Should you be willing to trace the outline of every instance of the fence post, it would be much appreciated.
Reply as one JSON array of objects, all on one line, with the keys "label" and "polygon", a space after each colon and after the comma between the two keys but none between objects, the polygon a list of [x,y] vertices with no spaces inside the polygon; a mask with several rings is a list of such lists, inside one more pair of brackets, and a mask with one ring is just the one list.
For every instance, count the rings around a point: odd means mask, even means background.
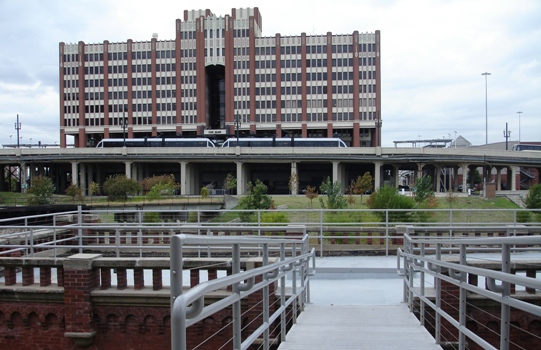
[{"label": "fence post", "polygon": [[83,240],[82,233],[83,235],[82,224],[82,209],[81,205],[78,205],[77,209],[78,213],[77,218],[78,231],[79,245],[79,253],[83,253]]}]

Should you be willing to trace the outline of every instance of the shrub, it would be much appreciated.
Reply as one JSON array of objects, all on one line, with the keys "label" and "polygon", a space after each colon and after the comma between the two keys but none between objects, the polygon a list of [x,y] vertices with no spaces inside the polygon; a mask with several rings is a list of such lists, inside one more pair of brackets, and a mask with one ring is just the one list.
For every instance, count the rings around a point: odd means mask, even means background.
[{"label": "shrub", "polygon": [[103,186],[104,191],[108,196],[108,200],[113,201],[127,201],[129,195],[135,195],[140,192],[142,188],[140,184],[136,181],[132,179],[128,179],[125,175],[117,174],[108,177]]},{"label": "shrub", "polygon": [[201,197],[204,199],[209,197],[209,191],[207,187],[202,187],[201,190]]},{"label": "shrub", "polygon": [[319,200],[322,208],[331,209],[343,209],[347,208],[347,200],[341,192],[341,187],[338,181],[331,183],[330,177],[327,177],[326,181],[321,184],[320,188],[322,192],[326,194],[327,198],[327,202],[325,203],[324,199],[320,197]]},{"label": "shrub", "polygon": [[161,222],[160,214],[157,212],[145,212],[144,217],[144,222],[147,223],[156,223]]},{"label": "shrub", "polygon": [[51,179],[45,176],[32,177],[31,183],[31,187],[28,189],[28,193],[32,196],[28,200],[28,205],[45,205],[52,204],[53,200],[53,195],[55,188],[53,184]]},{"label": "shrub", "polygon": [[72,198],[73,202],[74,201],[76,197],[80,200],[82,199],[82,191],[80,187],[74,184],[71,184],[65,191],[66,195],[67,195]]},{"label": "shrub", "polygon": [[532,186],[531,186],[526,197],[524,201],[526,208],[531,209],[541,209],[541,184],[536,184]]},{"label": "shrub", "polygon": [[415,190],[415,201],[419,203],[430,199],[434,197],[433,185],[431,176],[427,175],[423,175],[423,176],[419,178],[416,182],[414,192]]},{"label": "shrub", "polygon": [[263,212],[260,219],[262,223],[285,223],[289,222],[288,216],[283,212]]},{"label": "shrub", "polygon": [[[414,200],[410,197],[399,194],[396,188],[385,186],[370,195],[367,204],[370,209],[412,209],[416,206]],[[389,222],[412,222],[412,212],[408,211],[403,212],[389,212]],[[380,218],[380,221],[385,221],[386,217],[385,211],[376,211],[376,215]]]}]

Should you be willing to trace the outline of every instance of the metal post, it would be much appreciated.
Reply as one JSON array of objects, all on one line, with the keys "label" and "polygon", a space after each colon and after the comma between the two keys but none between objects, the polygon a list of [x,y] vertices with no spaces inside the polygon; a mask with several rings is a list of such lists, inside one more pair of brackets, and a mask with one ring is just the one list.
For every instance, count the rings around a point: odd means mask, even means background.
[{"label": "metal post", "polygon": [[[240,299],[233,303],[232,307],[233,317],[233,350],[240,350],[242,341],[241,336],[242,327],[241,316],[241,303]],[[240,273],[240,244],[233,244],[232,269],[232,274],[235,275]],[[233,286],[233,294],[240,294],[239,283],[235,283]]]},{"label": "metal post", "polygon": [[19,116],[17,113],[17,122],[15,123],[15,127],[17,134],[17,148],[21,147],[20,146],[20,141],[19,132],[21,128],[21,123],[19,121]]},{"label": "metal post", "polygon": [[486,144],[488,144],[488,106],[487,83],[487,76],[490,75],[491,75],[491,73],[485,72],[484,73],[480,74],[485,76],[485,107],[486,131]]},{"label": "metal post", "polygon": [[520,145],[521,139],[521,122],[520,124],[521,114],[524,112],[518,111],[517,113],[519,116],[519,138],[518,140]]},{"label": "metal post", "polygon": [[[500,342],[500,349],[505,350],[509,349],[510,325],[510,306],[502,302],[501,305],[501,319]],[[510,244],[502,244],[502,272],[509,274],[511,273],[510,250]],[[510,283],[508,282],[502,281],[502,298],[508,298],[510,294]]]},{"label": "metal post", "polygon": [[123,145],[125,148],[126,144],[126,129],[127,123],[125,117],[125,111],[123,107],[123,112],[122,125],[121,123],[123,130]]}]

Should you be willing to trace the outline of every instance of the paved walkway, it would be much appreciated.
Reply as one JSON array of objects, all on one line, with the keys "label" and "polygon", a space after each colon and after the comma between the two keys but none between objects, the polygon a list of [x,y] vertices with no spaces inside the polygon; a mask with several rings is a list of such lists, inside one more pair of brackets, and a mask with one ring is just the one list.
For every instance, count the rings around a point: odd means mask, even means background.
[{"label": "paved walkway", "polygon": [[406,305],[365,306],[340,305],[336,306],[326,305],[307,304],[304,311],[300,315],[296,324],[291,328],[286,337],[286,341],[281,343],[278,350],[338,350],[345,349],[352,350],[356,349],[423,350],[431,350],[442,349],[409,311]]},{"label": "paved walkway", "polygon": [[403,282],[396,272],[396,256],[356,257],[316,258],[316,274],[311,281],[311,302],[299,316],[297,322],[289,331],[284,342],[279,346],[278,350],[293,350],[346,349],[350,350],[361,349],[400,349],[431,350],[442,349],[435,342],[433,338],[423,327],[403,302]]}]

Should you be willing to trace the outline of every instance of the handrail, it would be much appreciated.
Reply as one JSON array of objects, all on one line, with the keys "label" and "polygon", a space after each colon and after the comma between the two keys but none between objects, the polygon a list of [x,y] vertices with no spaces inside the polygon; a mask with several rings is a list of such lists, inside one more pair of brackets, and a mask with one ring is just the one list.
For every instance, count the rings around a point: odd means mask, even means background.
[{"label": "handrail", "polygon": [[[171,333],[172,349],[186,350],[186,328],[219,311],[232,305],[234,315],[233,330],[233,343],[235,349],[247,349],[262,333],[267,349],[269,345],[269,329],[274,320],[281,316],[285,323],[285,312],[287,307],[298,302],[303,307],[309,288],[309,262],[315,258],[315,248],[308,252],[307,243],[308,235],[304,234],[303,238],[272,238],[262,237],[256,238],[243,236],[235,237],[194,236],[182,234],[171,237]],[[182,291],[182,250],[184,245],[227,245],[232,247],[233,274],[228,276],[201,283],[187,291]],[[240,300],[258,291],[263,291],[264,312],[263,323],[242,341],[240,329]],[[241,272],[239,268],[240,254],[240,245],[262,245],[263,253],[263,266]],[[281,305],[272,313],[268,296],[269,287],[276,283],[281,284]],[[205,306],[205,294],[224,288],[231,288],[231,295],[209,305]],[[293,285],[292,295],[286,300],[284,299],[286,276],[291,275],[295,281],[297,274],[301,277],[301,287]],[[270,245],[280,245],[280,255],[277,261],[269,264],[268,257],[268,249]],[[286,245],[291,245],[292,256],[286,256]],[[299,243],[303,247],[300,254],[295,254],[296,247]],[[281,334],[283,340],[286,334]]]},{"label": "handrail", "polygon": [[[535,246],[539,247],[541,243],[541,236],[511,237],[513,227],[507,227],[507,237],[465,238],[416,237],[409,233],[415,231],[416,227],[410,227],[404,236],[404,249],[397,249],[397,269],[404,278],[404,297],[412,311],[415,297],[419,299],[421,311],[421,323],[424,323],[424,311],[427,306],[433,309],[435,313],[435,338],[438,343],[441,339],[440,317],[444,319],[455,328],[458,333],[459,348],[463,349],[467,337],[485,349],[496,349],[480,336],[466,327],[466,313],[467,301],[466,292],[478,295],[496,302],[501,305],[500,349],[509,349],[510,311],[513,308],[541,318],[541,307],[519,299],[514,295],[509,293],[511,285],[521,286],[529,290],[541,290],[541,281],[535,278],[516,275],[511,273],[511,269],[519,269],[527,266],[522,262],[513,265],[511,247]],[[499,247],[501,259],[501,271],[468,265],[467,254],[468,248],[475,250],[486,246]],[[445,282],[459,288],[456,297],[461,299],[458,305],[460,318],[456,319],[441,306],[441,282]],[[444,246],[450,248],[460,249],[460,262],[444,261],[441,255]],[[425,293],[425,274],[434,277],[434,286],[436,290],[436,299],[434,300]],[[469,275],[480,277],[487,280],[487,288],[481,287],[467,282]],[[438,253],[435,255],[426,255],[429,246]],[[418,282],[414,276],[416,273],[420,274]],[[420,288],[413,288],[417,281]],[[401,260],[405,268],[401,269]],[[498,285],[495,281],[502,281]]]}]

